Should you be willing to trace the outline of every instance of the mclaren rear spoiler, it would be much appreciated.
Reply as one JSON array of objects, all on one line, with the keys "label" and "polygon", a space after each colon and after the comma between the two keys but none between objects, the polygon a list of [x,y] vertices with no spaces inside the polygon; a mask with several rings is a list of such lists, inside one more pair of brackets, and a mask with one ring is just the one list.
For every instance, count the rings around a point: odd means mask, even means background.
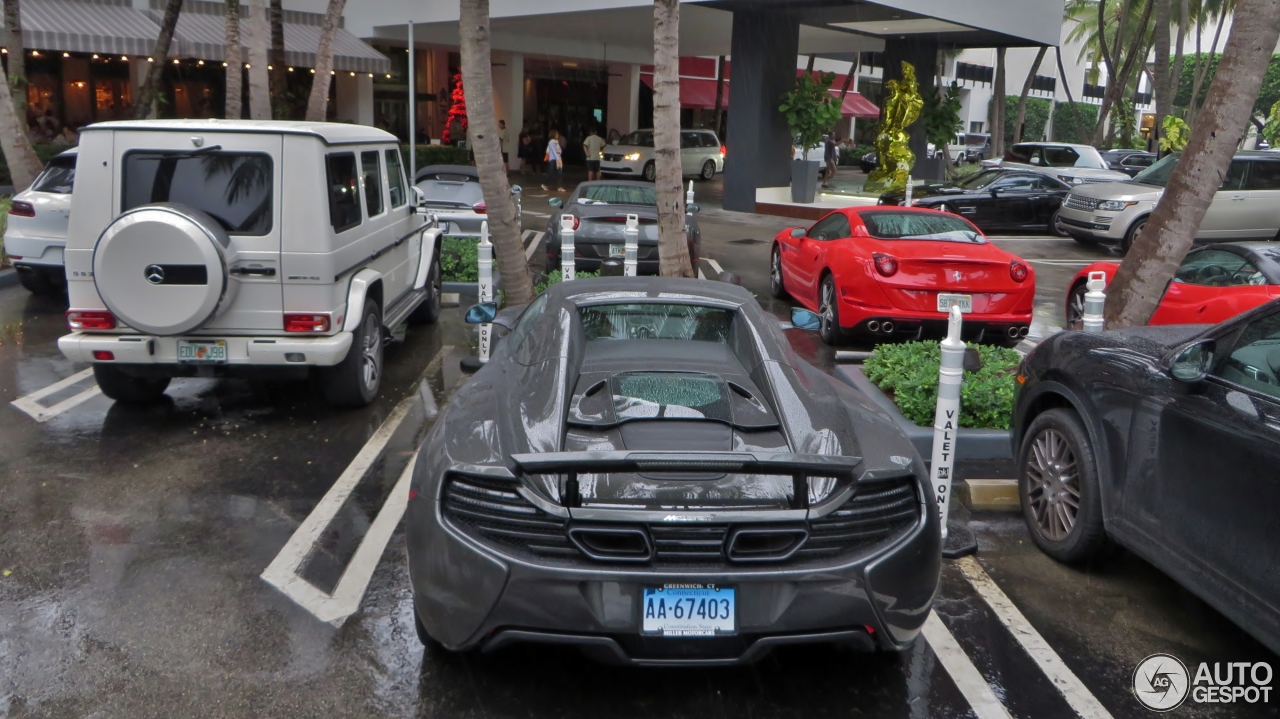
[{"label": "mclaren rear spoiler", "polygon": [[623,451],[591,451],[512,454],[511,459],[524,474],[567,474],[563,495],[567,506],[577,506],[579,499],[577,475],[582,473],[625,472],[703,472],[789,475],[793,478],[795,508],[806,508],[808,504],[808,480],[810,476],[829,477],[853,481],[856,477],[856,469],[861,462],[861,457],[786,453],[691,451],[685,452]]}]

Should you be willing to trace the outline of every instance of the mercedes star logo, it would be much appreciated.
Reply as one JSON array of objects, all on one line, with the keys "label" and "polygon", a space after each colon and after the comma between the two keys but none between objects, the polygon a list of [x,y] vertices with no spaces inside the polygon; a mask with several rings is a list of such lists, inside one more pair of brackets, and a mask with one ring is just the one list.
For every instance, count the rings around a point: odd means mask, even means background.
[{"label": "mercedes star logo", "polygon": [[144,275],[148,282],[155,284],[160,284],[164,282],[165,274],[163,267],[153,264],[146,267],[144,271]]}]

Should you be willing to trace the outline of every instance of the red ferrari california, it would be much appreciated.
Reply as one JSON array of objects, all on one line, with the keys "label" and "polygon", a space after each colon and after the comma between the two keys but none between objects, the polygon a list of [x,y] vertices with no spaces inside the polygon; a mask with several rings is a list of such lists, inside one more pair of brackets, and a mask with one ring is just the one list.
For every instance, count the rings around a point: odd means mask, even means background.
[{"label": "red ferrari california", "polygon": [[[1168,287],[1150,321],[1149,325],[1182,324],[1217,324],[1280,296],[1280,247],[1270,242],[1214,243],[1196,247],[1187,254]],[[1076,328],[1081,326],[1087,278],[1090,272],[1104,271],[1109,286],[1119,265],[1113,262],[1098,262],[1084,267],[1074,278],[1069,286],[1066,305],[1066,317],[1069,327]]]},{"label": "red ferrari california", "polygon": [[1018,257],[989,243],[983,233],[961,216],[924,208],[867,206],[834,210],[809,228],[795,227],[776,235],[771,254],[771,292],[776,297],[791,296],[796,302],[820,314],[822,340],[833,345],[846,335],[874,340],[911,339],[945,335],[947,311],[955,303],[964,314],[964,339],[1013,345],[1028,332],[1035,293],[1035,276],[1030,266]]}]

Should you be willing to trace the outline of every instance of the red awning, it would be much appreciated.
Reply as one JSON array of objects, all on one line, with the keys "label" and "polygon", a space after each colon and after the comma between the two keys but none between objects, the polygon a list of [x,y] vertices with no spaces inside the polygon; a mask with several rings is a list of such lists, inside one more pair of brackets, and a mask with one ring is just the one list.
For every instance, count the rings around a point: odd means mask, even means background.
[{"label": "red awning", "polygon": [[[843,117],[866,118],[878,118],[880,114],[879,108],[874,104],[858,93],[850,91],[845,95],[841,110]],[[839,90],[833,90],[832,94],[839,98]]]},{"label": "red awning", "polygon": [[[714,80],[680,77],[680,99],[682,107],[700,109],[714,110],[718,83]],[[722,109],[728,109],[729,85],[727,80],[724,85],[721,103]],[[642,74],[641,79],[648,87],[652,88],[654,77],[650,74]]]}]

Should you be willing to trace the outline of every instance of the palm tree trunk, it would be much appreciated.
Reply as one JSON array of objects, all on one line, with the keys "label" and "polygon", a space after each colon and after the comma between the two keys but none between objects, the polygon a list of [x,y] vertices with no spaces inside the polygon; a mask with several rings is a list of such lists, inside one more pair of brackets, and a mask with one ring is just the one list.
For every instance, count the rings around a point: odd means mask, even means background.
[{"label": "palm tree trunk", "polygon": [[506,303],[516,306],[533,300],[534,293],[521,241],[521,231],[507,178],[507,169],[502,159],[495,109],[492,71],[489,0],[460,0],[461,59],[463,83],[469,118],[468,133],[487,209],[487,216]]},{"label": "palm tree trunk", "polygon": [[3,0],[3,6],[5,29],[5,47],[9,50],[8,59],[8,76],[13,98],[18,116],[25,120],[25,113],[27,102],[25,66],[25,48],[22,36],[20,4],[19,0]]},{"label": "palm tree trunk", "polygon": [[654,0],[654,134],[657,206],[659,235],[659,272],[660,276],[693,277],[685,230],[685,217],[682,187],[679,84],[678,71],[679,56],[678,47],[680,14],[679,0]]},{"label": "palm tree trunk", "polygon": [[[1055,47],[1055,55],[1058,68],[1059,80],[1067,97],[1069,106],[1071,110],[1077,131],[1075,138],[1081,140],[1085,136],[1086,130],[1078,107],[1073,99],[1064,65],[1062,61],[1060,47]],[[1055,128],[1055,136],[1058,135]]]},{"label": "palm tree trunk", "polygon": [[1193,82],[1192,91],[1189,101],[1187,123],[1194,126],[1195,117],[1199,114],[1200,104],[1197,99],[1211,62],[1210,61],[1216,53],[1217,47],[1227,14],[1224,8],[1220,13],[1208,56],[1203,58],[1197,53],[1197,64],[1198,68]]},{"label": "palm tree trunk", "polygon": [[1236,17],[1250,20],[1233,24],[1224,52],[1208,93],[1201,120],[1193,127],[1188,143],[1151,217],[1123,261],[1109,289],[1106,315],[1108,328],[1123,328],[1147,323],[1194,240],[1202,220],[1229,167],[1241,129],[1248,120],[1280,33],[1280,4],[1271,0],[1241,0],[1236,9]]},{"label": "palm tree trunk", "polygon": [[268,67],[270,91],[273,98],[274,116],[286,120],[289,116],[289,104],[287,94],[287,73],[284,37],[284,26],[282,0],[270,0],[269,13],[271,42]]},{"label": "palm tree trunk", "polygon": [[1015,119],[1013,140],[1014,144],[1021,142],[1027,102],[1033,83],[1047,50],[1047,46],[1042,46],[1039,50],[1028,73],[1020,95]]},{"label": "palm tree trunk", "polygon": [[717,74],[717,82],[715,106],[714,119],[714,128],[716,133],[721,133],[721,129],[723,114],[723,97],[725,66],[726,60],[724,54],[718,57]]},{"label": "palm tree trunk", "polygon": [[6,76],[0,82],[0,149],[9,168],[12,184],[17,191],[29,187],[39,173],[43,170],[43,166],[33,149],[27,136],[25,119],[18,113],[10,92],[10,84]]},{"label": "palm tree trunk", "polygon": [[248,16],[244,25],[247,38],[250,118],[256,120],[268,120],[272,118],[270,90],[268,76],[270,29],[265,0],[248,0]]},{"label": "palm tree trunk", "polygon": [[998,159],[1004,156],[1004,140],[1005,120],[1004,116],[1005,100],[1005,48],[999,46],[996,50],[996,62],[991,103],[989,110],[990,142],[992,159]]},{"label": "palm tree trunk", "polygon": [[[306,121],[324,121],[327,116],[327,104],[331,79],[333,53],[332,49],[333,43],[345,5],[345,0],[330,0],[323,21],[317,49],[313,80],[306,111]],[[488,14],[486,5],[484,17],[486,32],[488,27]]]},{"label": "palm tree trunk", "polygon": [[152,52],[153,59],[134,106],[134,115],[136,119],[144,119],[150,115],[156,96],[181,8],[182,0],[168,0],[162,20],[159,34]]},{"label": "palm tree trunk", "polygon": [[[1106,147],[1110,147],[1112,134],[1107,131],[1114,123],[1103,121],[1114,105],[1122,96],[1138,59],[1145,60],[1149,48],[1143,37],[1146,28],[1157,0],[1147,0],[1142,16],[1135,31],[1130,51],[1117,73],[1112,65],[1108,64],[1108,83],[1099,112],[1099,120],[1090,144],[1097,145],[1102,141],[1105,132],[1108,139]],[[1125,26],[1128,13],[1126,5],[1126,11],[1120,22],[1115,45],[1119,47],[1122,40],[1121,34]],[[1112,52],[1111,57],[1116,58],[1118,53]]]},{"label": "palm tree trunk", "polygon": [[[1178,33],[1175,43],[1174,58],[1168,88],[1169,110],[1173,111],[1173,104],[1181,83],[1181,77],[1185,60],[1185,38],[1190,28],[1190,0],[1181,0],[1178,27]],[[1158,143],[1154,149],[1158,154],[1159,150]],[[1161,125],[1159,131],[1164,131]]]},{"label": "palm tree trunk", "polygon": [[224,59],[226,64],[225,95],[225,118],[230,119],[238,119],[242,118],[243,66],[239,11],[239,0],[225,0],[225,54]]},{"label": "palm tree trunk", "polygon": [[1151,139],[1157,141],[1154,147],[1158,147],[1158,138],[1165,115],[1172,109],[1171,89],[1174,86],[1170,72],[1170,54],[1172,15],[1172,0],[1156,0],[1157,5],[1154,32],[1155,62],[1153,89],[1155,97],[1156,113],[1151,132]]}]

